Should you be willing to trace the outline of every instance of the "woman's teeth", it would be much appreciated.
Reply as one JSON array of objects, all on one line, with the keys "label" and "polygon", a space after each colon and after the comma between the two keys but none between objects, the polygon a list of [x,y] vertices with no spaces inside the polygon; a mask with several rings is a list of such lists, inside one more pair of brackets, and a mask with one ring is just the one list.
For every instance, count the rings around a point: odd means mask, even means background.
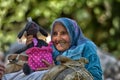
[{"label": "woman's teeth", "polygon": [[63,46],[65,45],[65,42],[59,42],[60,45]]}]

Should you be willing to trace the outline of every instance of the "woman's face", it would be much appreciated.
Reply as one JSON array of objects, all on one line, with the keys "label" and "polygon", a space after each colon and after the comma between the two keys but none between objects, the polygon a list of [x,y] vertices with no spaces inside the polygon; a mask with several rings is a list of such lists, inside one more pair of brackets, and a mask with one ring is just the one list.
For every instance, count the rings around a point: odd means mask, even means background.
[{"label": "woman's face", "polygon": [[70,38],[66,29],[64,26],[61,25],[63,24],[57,23],[54,25],[52,36],[52,41],[54,45],[58,51],[63,51],[67,50],[70,46]]}]

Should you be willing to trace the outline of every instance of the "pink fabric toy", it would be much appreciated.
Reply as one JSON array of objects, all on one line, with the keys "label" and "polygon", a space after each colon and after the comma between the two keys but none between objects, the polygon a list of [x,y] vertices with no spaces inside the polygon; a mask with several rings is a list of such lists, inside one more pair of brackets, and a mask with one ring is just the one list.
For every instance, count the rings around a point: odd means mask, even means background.
[{"label": "pink fabric toy", "polygon": [[[45,63],[41,61],[43,60],[41,59],[43,59],[50,63],[51,64],[53,64],[52,53],[52,48],[51,47],[52,43],[51,42],[47,45],[49,46],[42,46],[41,48],[37,47],[33,47],[27,50],[26,53],[28,56],[28,65],[32,68],[30,69],[37,70],[39,68],[43,68],[47,67]],[[34,42],[34,46],[36,46],[37,43],[35,39],[32,41]]]}]

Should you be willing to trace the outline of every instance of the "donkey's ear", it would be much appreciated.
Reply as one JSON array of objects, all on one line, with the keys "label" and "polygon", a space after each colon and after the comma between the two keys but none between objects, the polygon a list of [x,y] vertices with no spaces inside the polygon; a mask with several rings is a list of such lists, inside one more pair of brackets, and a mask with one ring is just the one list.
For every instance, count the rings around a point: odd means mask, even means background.
[{"label": "donkey's ear", "polygon": [[32,22],[32,18],[30,17],[27,18],[28,22],[30,22],[36,25],[36,27],[39,31],[40,33],[46,37],[48,36],[47,30],[46,32],[43,28],[33,21]]},{"label": "donkey's ear", "polygon": [[27,22],[27,23],[23,29],[19,32],[17,37],[20,39],[23,35],[25,31],[27,31],[32,23],[33,22]]},{"label": "donkey's ear", "polygon": [[46,32],[40,25],[39,29],[40,33],[46,37],[48,36],[47,30]]},{"label": "donkey's ear", "polygon": [[27,18],[27,23],[24,28],[25,29],[23,29],[19,32],[17,37],[20,39],[23,35],[26,30],[28,30],[32,22],[32,18],[30,17]]},{"label": "donkey's ear", "polygon": [[25,31],[25,29],[23,29],[23,30],[19,32],[17,37],[20,39],[23,35]]}]

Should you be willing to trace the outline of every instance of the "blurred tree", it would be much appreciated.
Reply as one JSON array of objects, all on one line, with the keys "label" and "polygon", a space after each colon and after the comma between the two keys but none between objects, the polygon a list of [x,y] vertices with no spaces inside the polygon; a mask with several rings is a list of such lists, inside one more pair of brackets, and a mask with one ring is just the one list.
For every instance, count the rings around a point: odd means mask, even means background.
[{"label": "blurred tree", "polygon": [[10,43],[11,45],[14,41],[15,42],[17,34],[24,26],[26,22],[27,17],[32,17],[34,21],[35,21],[47,30],[50,31],[50,25],[54,19],[58,18],[59,17],[68,17],[74,19],[78,22],[82,29],[85,35],[86,36],[92,40],[100,47],[106,51],[108,51],[117,57],[119,57],[120,47],[120,36],[119,38],[120,32],[120,9],[119,11],[120,5],[120,0],[0,0],[0,50],[4,52],[5,52],[9,49]]}]

